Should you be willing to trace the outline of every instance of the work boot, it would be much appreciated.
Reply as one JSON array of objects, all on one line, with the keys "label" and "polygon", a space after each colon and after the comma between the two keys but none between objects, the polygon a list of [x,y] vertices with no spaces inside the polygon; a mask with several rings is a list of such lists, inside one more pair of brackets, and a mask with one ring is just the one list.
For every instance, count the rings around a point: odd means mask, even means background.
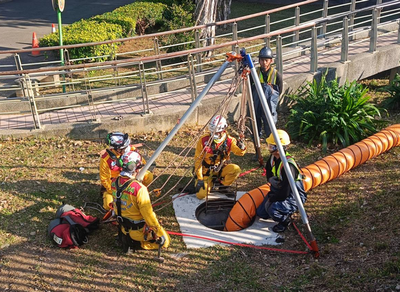
[{"label": "work boot", "polygon": [[281,222],[280,222],[277,224],[272,228],[273,232],[277,233],[281,233],[284,232],[291,223],[291,219],[289,216],[285,221]]}]

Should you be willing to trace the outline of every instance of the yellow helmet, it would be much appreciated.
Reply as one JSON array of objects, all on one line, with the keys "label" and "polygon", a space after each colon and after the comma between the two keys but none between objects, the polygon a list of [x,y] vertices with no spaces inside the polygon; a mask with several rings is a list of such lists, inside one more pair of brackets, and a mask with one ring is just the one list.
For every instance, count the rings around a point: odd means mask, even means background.
[{"label": "yellow helmet", "polygon": [[[290,144],[290,138],[287,132],[283,130],[277,130],[277,133],[280,141],[282,145],[282,146],[286,146]],[[272,133],[271,133],[267,139],[266,140],[267,143],[272,145],[276,145],[276,143]]]}]

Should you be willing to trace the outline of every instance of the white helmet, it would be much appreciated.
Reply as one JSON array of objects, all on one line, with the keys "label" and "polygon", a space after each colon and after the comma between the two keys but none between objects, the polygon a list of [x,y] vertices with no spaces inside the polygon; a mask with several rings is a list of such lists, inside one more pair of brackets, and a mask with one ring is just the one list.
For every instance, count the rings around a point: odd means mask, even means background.
[{"label": "white helmet", "polygon": [[221,132],[227,128],[227,122],[225,118],[219,115],[215,115],[211,120],[209,124],[209,129],[211,133],[215,132],[216,133]]},{"label": "white helmet", "polygon": [[121,156],[120,160],[120,164],[122,168],[122,170],[127,172],[132,173],[136,170],[142,166],[142,158],[140,154],[138,152],[134,151],[128,151]]}]

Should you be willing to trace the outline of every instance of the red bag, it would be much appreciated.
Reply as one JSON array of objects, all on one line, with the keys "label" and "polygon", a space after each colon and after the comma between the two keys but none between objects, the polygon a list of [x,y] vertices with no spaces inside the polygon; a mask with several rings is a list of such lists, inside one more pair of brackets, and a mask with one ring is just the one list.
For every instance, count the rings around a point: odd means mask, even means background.
[{"label": "red bag", "polygon": [[48,233],[50,237],[59,247],[72,248],[76,248],[81,245],[88,242],[87,235],[92,231],[98,228],[99,224],[99,218],[84,214],[81,210],[74,207],[70,205],[64,204],[57,210],[56,215],[56,219],[52,220],[48,228]]}]

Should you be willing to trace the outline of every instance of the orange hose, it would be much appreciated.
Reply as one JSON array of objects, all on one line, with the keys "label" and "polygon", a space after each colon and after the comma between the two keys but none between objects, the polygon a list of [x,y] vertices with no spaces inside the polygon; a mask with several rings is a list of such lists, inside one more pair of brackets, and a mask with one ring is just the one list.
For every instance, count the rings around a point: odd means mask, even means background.
[{"label": "orange hose", "polygon": [[[309,190],[332,180],[346,172],[392,148],[400,145],[400,123],[389,127],[365,139],[324,158],[308,166],[301,169],[305,176],[304,183],[305,192]],[[256,210],[270,190],[268,183],[250,191],[244,195],[236,202],[229,215],[224,228],[225,231],[237,231],[248,227],[251,223],[256,214]]]}]

